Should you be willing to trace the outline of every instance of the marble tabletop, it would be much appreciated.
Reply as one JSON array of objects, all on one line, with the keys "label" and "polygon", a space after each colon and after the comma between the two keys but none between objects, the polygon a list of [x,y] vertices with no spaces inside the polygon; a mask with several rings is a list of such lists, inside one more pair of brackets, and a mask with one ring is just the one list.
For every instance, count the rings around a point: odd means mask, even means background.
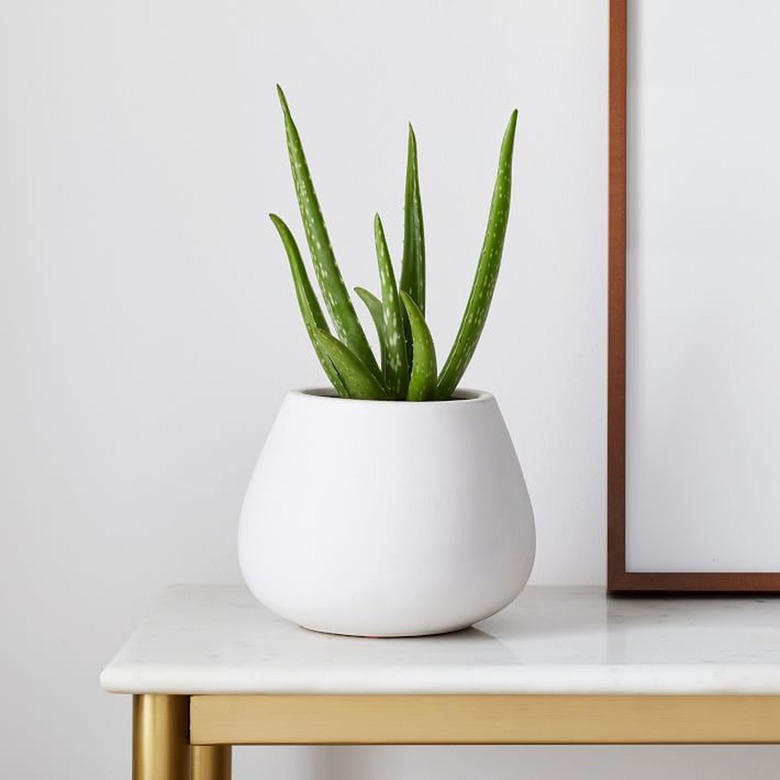
[{"label": "marble tabletop", "polygon": [[138,628],[101,675],[101,685],[110,692],[184,694],[225,693],[566,694],[780,694],[780,599],[754,597],[638,599],[608,598],[601,588],[529,587],[505,610],[465,631],[435,637],[396,639],[373,639],[333,636],[307,631],[268,612],[240,585],[177,585],[165,590],[151,615]]}]

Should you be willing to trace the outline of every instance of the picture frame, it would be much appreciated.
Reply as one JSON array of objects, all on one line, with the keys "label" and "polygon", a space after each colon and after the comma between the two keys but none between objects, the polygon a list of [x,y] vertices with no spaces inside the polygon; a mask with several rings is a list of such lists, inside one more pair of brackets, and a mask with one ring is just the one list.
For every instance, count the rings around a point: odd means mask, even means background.
[{"label": "picture frame", "polygon": [[[697,260],[675,259],[694,282],[684,286],[677,277],[665,281],[660,271],[649,263],[647,247],[662,245],[649,233],[668,223],[654,217],[652,187],[643,185],[641,195],[635,194],[637,171],[664,169],[677,173],[681,165],[640,158],[654,151],[676,149],[687,141],[684,120],[701,121],[676,100],[673,78],[667,92],[640,85],[654,74],[652,54],[664,49],[655,62],[668,71],[679,66],[683,81],[697,77],[697,46],[708,46],[707,34],[715,35],[727,19],[701,20],[701,1],[691,0],[691,13],[697,12],[696,36],[686,22],[683,3],[677,1],[666,26],[649,22],[646,30],[628,29],[636,10],[643,20],[662,11],[659,3],[650,12],[636,5],[657,0],[610,0],[609,64],[608,453],[608,591],[615,594],[664,593],[780,593],[780,502],[774,503],[778,493],[762,467],[771,468],[776,450],[769,438],[780,418],[767,403],[753,410],[751,398],[744,398],[744,372],[714,384],[725,399],[708,419],[703,413],[687,414],[698,387],[714,370],[700,357],[702,376],[688,382],[686,360],[678,360],[679,374],[658,374],[668,362],[657,348],[663,328],[673,331],[662,338],[680,338],[687,331],[671,329],[685,311],[703,345],[688,353],[721,361],[722,330],[705,331],[699,312],[706,293],[715,295],[720,288],[697,290]],[[723,469],[728,467],[728,451],[709,458],[708,441],[697,442],[695,431],[732,431],[740,415],[768,416],[771,430],[765,433],[746,423],[739,431],[747,457],[730,465],[734,472],[724,480]],[[719,59],[713,67],[709,51],[702,52],[702,89],[690,91],[699,112],[708,110],[707,94],[722,85],[710,83],[729,64]],[[672,426],[665,446],[652,448],[640,437],[661,427],[671,414],[658,399],[675,396],[680,402],[679,427]],[[773,194],[780,164],[772,157],[769,173],[752,159],[736,172],[764,178]],[[751,127],[749,114],[734,119],[739,154],[757,155],[764,146],[745,145],[738,128]],[[735,333],[754,326],[749,289],[740,304],[749,323],[736,322]],[[667,99],[674,105],[676,127],[669,143],[669,123],[657,109]],[[711,181],[700,181],[703,203],[683,202],[678,210],[705,208]],[[761,79],[780,72],[780,53],[761,72]],[[647,104],[654,100],[649,109],[636,97],[637,127],[631,127],[633,88]],[[697,149],[690,170],[707,164],[709,151]],[[687,187],[668,187],[668,198],[683,197]],[[637,45],[637,64],[631,81],[632,44]],[[746,339],[753,362],[762,352]],[[752,90],[749,71],[739,95]],[[726,265],[724,285],[738,273]],[[725,0],[714,5],[724,14],[731,13]],[[632,234],[632,218],[638,226],[642,241]],[[717,305],[709,305],[715,323],[720,315]],[[718,150],[726,162],[736,151]],[[713,238],[717,240],[718,219],[713,215]],[[727,451],[732,441],[724,435],[721,447]],[[673,40],[661,46],[665,29]],[[692,416],[702,416],[692,434]],[[689,294],[690,307],[676,302]],[[758,373],[770,370],[759,358]],[[761,278],[751,279],[759,292]],[[638,280],[654,280],[643,288]],[[770,521],[777,506],[777,524]],[[752,271],[761,258],[750,260]],[[694,484],[706,487],[697,494]],[[734,14],[741,5],[733,1]]]}]

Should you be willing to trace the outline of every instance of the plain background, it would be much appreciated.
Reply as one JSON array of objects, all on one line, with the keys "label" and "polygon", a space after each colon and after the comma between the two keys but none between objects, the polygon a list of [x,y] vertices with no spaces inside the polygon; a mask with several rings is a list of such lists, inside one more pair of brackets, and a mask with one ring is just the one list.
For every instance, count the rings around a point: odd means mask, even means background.
[{"label": "plain background", "polygon": [[[403,2],[227,0],[4,0],[0,5],[0,200],[2,256],[0,307],[2,473],[0,569],[2,602],[0,762],[6,778],[129,778],[129,700],[101,692],[97,676],[165,583],[238,581],[235,536],[240,502],[252,467],[285,388],[322,383],[301,326],[284,258],[266,214],[273,209],[299,230],[273,83],[283,83],[302,133],[338,255],[349,283],[377,287],[370,226],[374,209],[382,213],[395,257],[400,249],[406,122],[413,119],[418,137],[429,253],[430,321],[442,351],[454,335],[478,254],[502,131],[512,108],[520,109],[513,208],[502,275],[488,326],[465,382],[497,393],[524,466],[537,517],[539,548],[534,583],[604,583],[605,560],[607,0],[407,0]],[[778,748],[518,748],[262,749],[236,751],[236,777],[357,778],[423,777],[634,778],[766,778],[776,776]]]}]

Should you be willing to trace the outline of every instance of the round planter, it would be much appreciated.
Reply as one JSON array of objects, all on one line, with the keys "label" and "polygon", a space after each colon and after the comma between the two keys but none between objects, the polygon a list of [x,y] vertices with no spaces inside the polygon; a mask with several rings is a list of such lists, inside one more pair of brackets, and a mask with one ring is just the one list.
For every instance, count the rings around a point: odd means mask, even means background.
[{"label": "round planter", "polygon": [[532,508],[520,465],[495,397],[485,392],[461,391],[454,400],[422,403],[345,400],[323,390],[291,391],[284,400],[252,476],[242,510],[239,531],[239,557],[242,574],[253,594],[272,611],[306,628],[329,633],[382,637],[436,634],[464,628],[499,611],[516,597],[528,580],[535,556],[535,531]]}]

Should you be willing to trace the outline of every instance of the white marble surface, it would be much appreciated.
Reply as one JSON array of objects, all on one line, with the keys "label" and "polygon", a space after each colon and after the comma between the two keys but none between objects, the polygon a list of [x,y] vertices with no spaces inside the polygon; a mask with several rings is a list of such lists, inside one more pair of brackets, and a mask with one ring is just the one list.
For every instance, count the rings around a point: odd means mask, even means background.
[{"label": "white marble surface", "polygon": [[108,691],[126,693],[448,693],[780,694],[780,599],[764,598],[616,599],[606,597],[601,588],[528,588],[506,610],[466,631],[437,637],[402,639],[367,639],[330,636],[306,631],[267,612],[241,585],[183,585],[167,588],[152,615],[141,624],[101,676],[101,683]]}]

